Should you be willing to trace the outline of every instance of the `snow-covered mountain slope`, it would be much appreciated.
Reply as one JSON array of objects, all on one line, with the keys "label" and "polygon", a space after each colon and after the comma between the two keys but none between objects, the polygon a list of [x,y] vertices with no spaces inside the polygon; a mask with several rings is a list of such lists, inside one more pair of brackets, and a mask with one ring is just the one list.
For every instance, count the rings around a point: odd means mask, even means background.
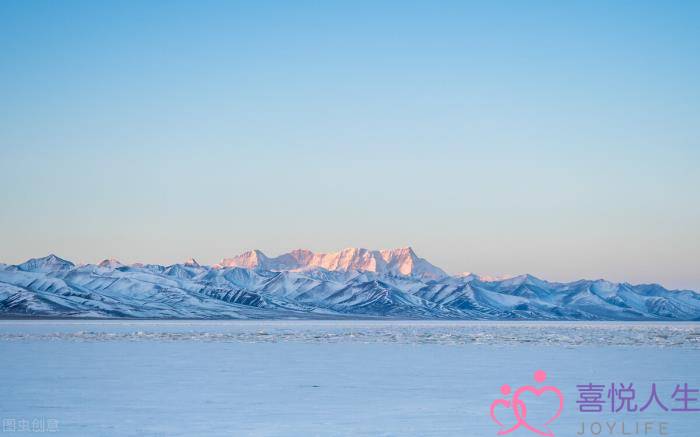
[{"label": "snow-covered mountain slope", "polygon": [[556,320],[700,320],[700,294],[692,291],[670,291],[658,285],[637,285],[585,280],[568,283],[552,283],[527,275],[503,279],[483,278],[473,274],[450,276],[415,254],[411,248],[380,251],[349,249],[325,255],[300,249],[271,259],[258,251],[248,252],[212,267],[199,265],[193,258],[182,264],[166,266],[151,264],[126,265],[112,258],[97,264],[76,265],[54,255],[30,260],[18,265],[0,265],[0,317],[30,317],[43,316],[66,317],[193,318],[325,318],[358,317]]},{"label": "snow-covered mountain slope", "polygon": [[298,249],[273,258],[267,256],[259,250],[252,250],[232,258],[226,258],[214,267],[238,267],[279,271],[297,271],[312,268],[319,268],[331,271],[366,271],[384,274],[416,276],[427,279],[439,279],[448,276],[444,271],[416,255],[411,247],[377,251],[360,248],[347,248],[338,252],[328,253],[316,253],[303,249]]}]

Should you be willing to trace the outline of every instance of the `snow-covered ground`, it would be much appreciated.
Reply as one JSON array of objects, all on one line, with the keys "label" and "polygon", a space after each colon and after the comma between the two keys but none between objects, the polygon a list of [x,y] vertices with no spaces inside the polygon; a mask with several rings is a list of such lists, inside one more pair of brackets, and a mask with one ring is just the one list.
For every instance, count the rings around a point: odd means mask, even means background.
[{"label": "snow-covered ground", "polygon": [[[670,396],[677,383],[700,389],[700,324],[618,323],[416,322],[248,321],[0,321],[0,425],[15,426],[12,436],[22,424],[51,426],[61,435],[90,436],[108,435],[217,436],[495,436],[498,429],[489,418],[489,406],[505,382],[514,387],[533,383],[532,373],[540,368],[548,372],[547,382],[561,388],[566,401],[562,416],[550,426],[557,436],[575,436],[581,421],[625,420],[630,427],[636,422],[667,421],[669,435],[692,437],[700,424],[700,412],[667,412],[652,408],[643,413],[625,415],[608,413],[587,415],[576,410],[577,384],[634,383],[643,404],[652,382],[657,384],[660,396],[671,408]],[[522,428],[512,436],[535,436]]]}]

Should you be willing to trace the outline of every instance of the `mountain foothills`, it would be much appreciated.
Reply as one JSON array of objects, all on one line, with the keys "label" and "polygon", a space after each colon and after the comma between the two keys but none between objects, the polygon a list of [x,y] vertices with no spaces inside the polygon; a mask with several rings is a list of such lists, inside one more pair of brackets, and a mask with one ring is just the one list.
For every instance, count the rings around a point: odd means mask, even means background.
[{"label": "mountain foothills", "polygon": [[700,294],[687,290],[668,290],[659,285],[635,285],[597,280],[581,280],[569,283],[548,282],[528,275],[496,280],[471,274],[452,276],[415,254],[411,248],[375,250],[349,248],[335,253],[315,253],[308,250],[297,250],[275,257],[269,257],[255,249],[211,266],[202,266],[193,259],[175,265],[139,264],[126,265],[112,259],[93,264],[77,265],[53,255],[29,260],[19,265],[0,264],[0,317],[179,318],[237,319],[258,318],[364,318],[515,320],[700,320]]}]

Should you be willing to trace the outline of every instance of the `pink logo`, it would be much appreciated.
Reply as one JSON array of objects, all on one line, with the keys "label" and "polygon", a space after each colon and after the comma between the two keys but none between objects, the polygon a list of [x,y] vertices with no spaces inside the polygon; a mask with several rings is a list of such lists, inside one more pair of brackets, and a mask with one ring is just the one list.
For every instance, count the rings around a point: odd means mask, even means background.
[{"label": "pink logo", "polygon": [[[529,385],[520,387],[516,390],[511,401],[506,398],[494,400],[490,407],[490,414],[491,418],[500,428],[497,435],[504,435],[509,434],[522,427],[540,436],[547,437],[554,437],[554,433],[549,429],[549,425],[559,417],[563,409],[564,398],[561,392],[557,387],[551,386],[544,386],[539,388]],[[550,415],[545,410],[544,415],[550,417],[541,424],[527,422],[527,408],[525,403],[521,398],[526,392],[539,398],[547,393],[555,395],[559,405],[555,408],[556,402],[554,402],[550,408]],[[547,376],[545,372],[541,370],[537,370],[534,375],[534,378],[537,383],[544,383]],[[511,392],[511,387],[507,384],[505,384],[499,389],[504,396],[508,396]],[[500,410],[501,419],[497,418]]]}]

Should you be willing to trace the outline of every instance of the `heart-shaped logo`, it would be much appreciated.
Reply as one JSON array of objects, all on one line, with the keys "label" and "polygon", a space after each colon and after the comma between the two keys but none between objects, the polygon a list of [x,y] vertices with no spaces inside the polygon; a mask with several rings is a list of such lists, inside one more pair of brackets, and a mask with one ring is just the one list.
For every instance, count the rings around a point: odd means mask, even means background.
[{"label": "heart-shaped logo", "polygon": [[[513,432],[522,426],[528,430],[542,437],[554,437],[554,433],[549,429],[549,425],[553,422],[560,416],[563,409],[564,398],[561,392],[557,387],[551,386],[546,386],[539,388],[527,385],[519,388],[513,396],[512,400],[504,399],[498,399],[492,402],[490,409],[490,414],[491,418],[500,428],[496,435],[505,435]],[[547,410],[544,411],[546,419],[543,424],[533,424],[528,422],[527,417],[527,407],[525,402],[521,397],[525,394],[531,394],[538,398],[542,397],[546,394],[553,394],[556,398],[558,405],[555,410],[554,403],[550,408],[551,413],[547,415]],[[510,421],[499,419],[496,412],[512,410],[515,421],[511,426],[504,423],[511,423]],[[546,378],[546,373],[539,369],[534,376],[535,381],[542,384]],[[511,388],[508,384],[504,384],[501,388],[501,394],[508,396],[511,392]],[[533,418],[531,416],[531,420],[538,421],[537,417]]]},{"label": "heart-shaped logo", "polygon": [[[515,422],[512,426],[508,427],[499,419],[496,412],[499,406],[501,406],[500,411],[508,411],[510,414],[511,408],[511,402],[507,400],[503,399],[499,399],[494,401],[491,405],[490,411],[491,419],[501,428],[498,433],[498,435],[505,435],[510,433],[516,430],[522,424],[517,420],[517,416],[514,416]],[[521,405],[523,410],[522,415],[524,418],[526,415],[524,404]]]},{"label": "heart-shaped logo", "polygon": [[[563,396],[561,392],[557,387],[551,386],[546,386],[538,389],[532,386],[523,386],[516,391],[513,397],[513,410],[519,424],[531,431],[543,437],[553,437],[554,433],[547,427],[558,418],[563,410]],[[520,398],[526,391],[540,397],[546,393],[552,393],[557,396],[558,405],[555,411],[552,407],[552,415],[541,425],[535,426],[527,421],[523,410],[522,412],[515,406],[521,404],[526,405]]]}]

